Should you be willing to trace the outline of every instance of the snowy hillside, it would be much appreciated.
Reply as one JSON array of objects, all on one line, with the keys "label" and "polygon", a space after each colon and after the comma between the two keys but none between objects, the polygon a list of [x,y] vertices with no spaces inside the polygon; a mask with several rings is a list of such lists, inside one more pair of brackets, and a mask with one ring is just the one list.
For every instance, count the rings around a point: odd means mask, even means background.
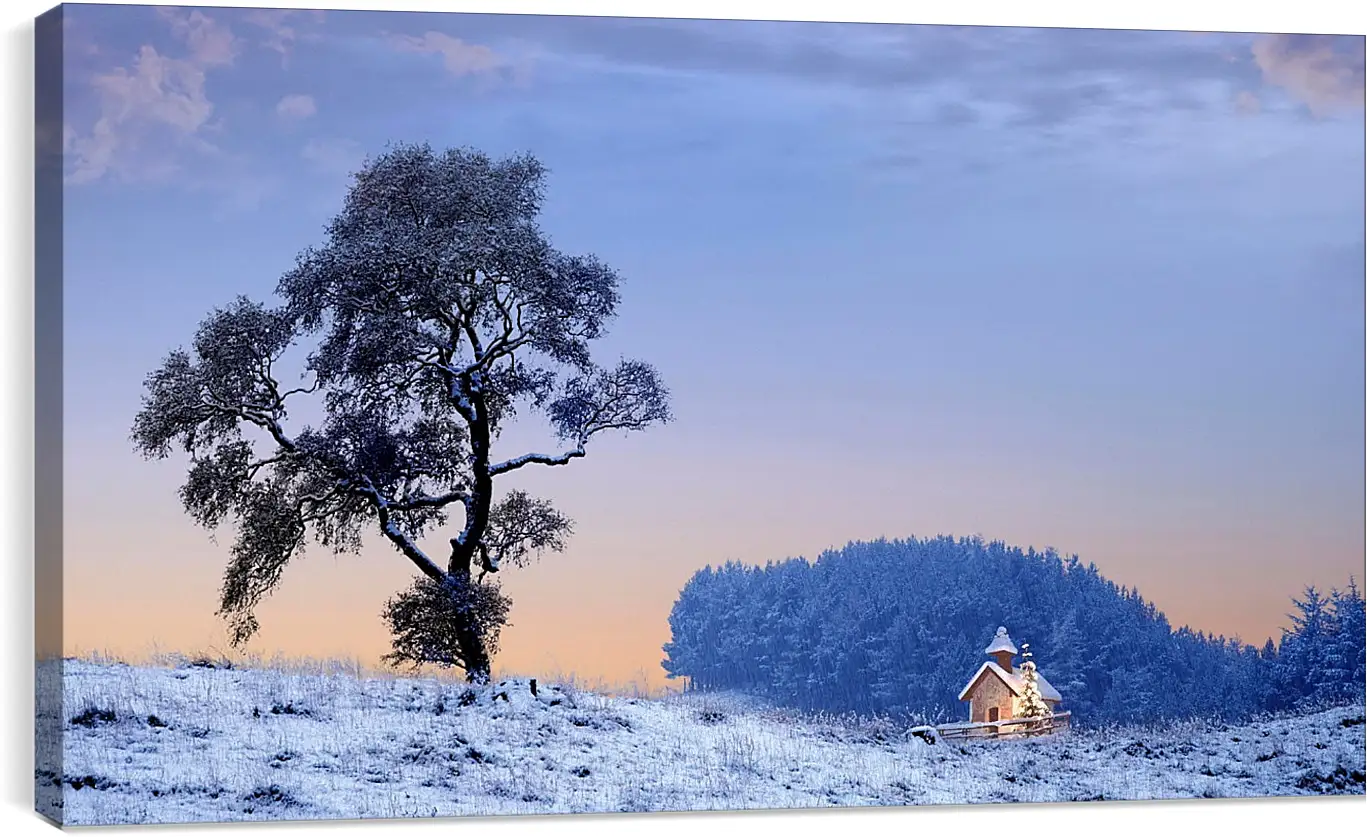
[{"label": "snowy hillside", "polygon": [[692,694],[656,700],[603,697],[543,683],[534,698],[525,680],[479,689],[434,680],[374,679],[262,669],[148,668],[67,661],[64,688],[65,764],[61,775],[38,771],[39,805],[62,806],[66,824],[663,810],[1364,793],[1364,720],[1361,706],[1238,726],[1188,724],[1157,730],[1076,731],[1055,740],[930,745],[890,723],[847,725],[794,717],[738,700]]}]

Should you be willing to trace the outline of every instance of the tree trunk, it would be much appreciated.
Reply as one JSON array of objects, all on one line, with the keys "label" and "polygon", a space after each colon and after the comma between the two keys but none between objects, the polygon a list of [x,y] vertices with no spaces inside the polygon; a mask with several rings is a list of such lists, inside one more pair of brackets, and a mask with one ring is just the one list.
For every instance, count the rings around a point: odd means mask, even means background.
[{"label": "tree trunk", "polygon": [[[491,676],[491,662],[483,636],[473,618],[467,616],[456,629],[457,639],[465,665],[467,683],[488,684]],[[468,569],[462,574],[467,591],[472,583]]]},{"label": "tree trunk", "polygon": [[472,488],[468,499],[464,504],[466,520],[461,535],[451,540],[451,556],[448,568],[450,573],[469,576],[478,547],[486,532],[493,499],[493,480],[489,472],[491,436],[487,414],[487,407],[482,394],[476,390],[470,394],[475,411],[467,421],[470,433],[472,476]]},{"label": "tree trunk", "polygon": [[[466,521],[461,537],[450,540],[451,550],[448,572],[461,578],[467,587],[473,584],[471,577],[473,561],[480,542],[484,536],[492,505],[493,482],[488,470],[491,439],[486,404],[480,389],[466,382],[466,391],[470,394],[474,412],[468,422],[470,433],[473,484],[470,499],[465,503]],[[472,620],[458,628],[458,639],[466,665],[466,678],[469,683],[487,684],[491,676],[491,664],[484,638]]]},{"label": "tree trunk", "polygon": [[460,642],[467,663],[466,672],[466,681],[475,684],[487,684],[491,679],[491,662],[489,658],[482,637],[471,628],[462,631],[460,635]]}]

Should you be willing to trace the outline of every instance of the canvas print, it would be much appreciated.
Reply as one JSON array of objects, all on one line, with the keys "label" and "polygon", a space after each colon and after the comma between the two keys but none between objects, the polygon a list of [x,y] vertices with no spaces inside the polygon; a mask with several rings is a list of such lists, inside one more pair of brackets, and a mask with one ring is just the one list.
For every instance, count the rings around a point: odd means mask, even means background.
[{"label": "canvas print", "polygon": [[1364,42],[1362,36],[66,4],[37,19],[37,811],[62,825],[1364,795]]}]

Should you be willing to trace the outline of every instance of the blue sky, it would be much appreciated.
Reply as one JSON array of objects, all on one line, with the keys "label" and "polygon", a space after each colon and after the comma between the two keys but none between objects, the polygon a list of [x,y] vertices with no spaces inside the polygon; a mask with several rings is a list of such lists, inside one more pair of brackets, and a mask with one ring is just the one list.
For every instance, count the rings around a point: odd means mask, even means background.
[{"label": "blue sky", "polygon": [[[621,671],[655,667],[669,601],[694,568],[732,558],[761,562],[881,535],[975,534],[1080,553],[1119,581],[1138,585],[1178,622],[1258,640],[1282,622],[1286,596],[1304,582],[1340,583],[1363,566],[1363,38],[1349,37],[349,12],[297,12],[68,5],[65,111],[68,521],[71,563],[98,552],[136,562],[186,564],[187,613],[129,629],[173,646],[199,642],[212,623],[185,615],[211,611],[222,554],[178,512],[179,464],[141,464],[126,441],[142,378],[213,307],[240,293],[266,298],[297,251],[316,242],[362,157],[398,140],[537,154],[552,172],[543,225],[562,250],[596,252],[625,276],[621,314],[602,350],[652,360],[675,392],[676,424],[629,440],[611,440],[573,470],[534,479],[580,523],[569,553],[507,582],[518,604],[506,649],[517,663]],[[605,638],[626,631],[643,638],[596,662],[556,646],[548,612]],[[358,566],[357,607],[372,615],[407,570],[381,547]],[[263,643],[312,651],[294,634],[263,619]],[[582,584],[591,617],[556,600],[564,584]],[[70,596],[95,601],[109,591],[69,581]],[[378,620],[365,620],[364,649],[381,649]],[[146,548],[149,522],[173,559]]]}]

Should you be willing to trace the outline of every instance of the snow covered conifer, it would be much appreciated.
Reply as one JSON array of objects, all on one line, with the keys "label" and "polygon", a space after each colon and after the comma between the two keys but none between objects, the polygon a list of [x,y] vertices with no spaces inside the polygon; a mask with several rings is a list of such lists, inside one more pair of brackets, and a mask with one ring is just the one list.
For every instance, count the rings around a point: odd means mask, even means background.
[{"label": "snow covered conifer", "polygon": [[1342,696],[1361,698],[1367,676],[1367,610],[1364,606],[1364,597],[1354,578],[1350,578],[1347,589],[1335,592],[1332,598],[1337,632],[1335,640],[1337,657],[1341,661],[1343,682]]},{"label": "snow covered conifer", "polygon": [[1032,659],[1028,643],[1022,643],[1022,655],[1023,661],[1020,667],[1023,685],[1023,690],[1018,711],[1021,718],[1041,718],[1050,715],[1050,709],[1044,701],[1038,685],[1038,675],[1036,666]]}]

